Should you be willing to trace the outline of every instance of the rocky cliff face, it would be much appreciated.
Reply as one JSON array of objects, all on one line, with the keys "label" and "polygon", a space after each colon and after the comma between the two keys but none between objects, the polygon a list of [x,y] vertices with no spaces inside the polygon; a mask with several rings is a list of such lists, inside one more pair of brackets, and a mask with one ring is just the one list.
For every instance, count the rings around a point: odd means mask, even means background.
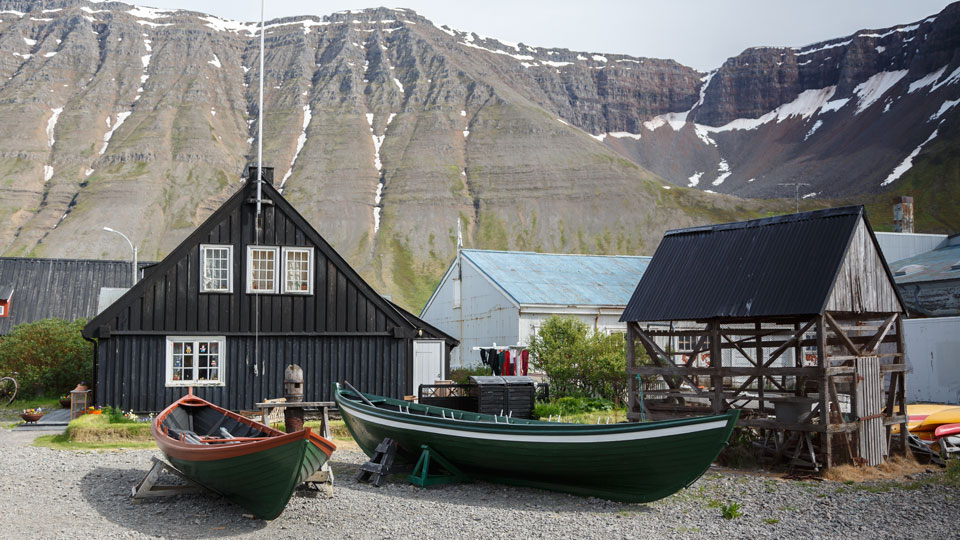
[{"label": "rocky cliff face", "polygon": [[[651,253],[665,229],[754,216],[792,207],[792,202],[770,202],[703,193],[699,189],[769,197],[778,179],[811,177],[819,197],[881,189],[879,177],[910,154],[938,121],[952,121],[955,110],[946,105],[957,94],[955,8],[917,24],[793,50],[751,49],[708,75],[670,61],[514,45],[434,25],[411,11],[380,8],[319,17],[294,17],[267,22],[263,140],[265,164],[274,166],[285,195],[365,277],[415,310],[454,253],[457,220],[464,225],[466,246],[574,252]],[[242,167],[256,158],[259,63],[257,26],[186,11],[163,11],[115,2],[0,0],[0,159],[0,248],[7,255],[123,257],[127,246],[100,230],[107,225],[131,235],[147,258],[161,258],[237,188]],[[842,183],[830,170],[851,166]],[[878,168],[877,154],[893,165]],[[935,123],[925,120],[945,106]]]}]

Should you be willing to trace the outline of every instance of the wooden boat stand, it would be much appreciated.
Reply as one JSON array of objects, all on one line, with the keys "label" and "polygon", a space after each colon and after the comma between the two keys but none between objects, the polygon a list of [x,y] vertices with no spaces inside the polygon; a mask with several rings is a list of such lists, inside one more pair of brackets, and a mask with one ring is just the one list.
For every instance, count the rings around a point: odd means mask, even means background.
[{"label": "wooden boat stand", "polygon": [[333,472],[330,468],[329,461],[324,463],[320,470],[315,473],[302,483],[297,489],[298,494],[308,497],[315,498],[322,493],[328,498],[332,498],[334,491],[334,476]]},{"label": "wooden boat stand", "polygon": [[360,467],[361,471],[356,478],[356,482],[368,481],[376,487],[380,487],[386,482],[386,477],[390,474],[405,472],[410,468],[394,464],[397,450],[397,446],[396,442],[389,438],[384,438],[377,447],[371,459]]},{"label": "wooden boat stand", "polygon": [[[459,469],[434,450],[427,445],[421,445],[422,452],[412,474],[408,476],[408,481],[413,484],[418,486],[424,488],[434,485],[464,482],[471,482],[470,478],[459,470]],[[430,474],[431,459],[446,470],[446,474]]]},{"label": "wooden boat stand", "polygon": [[[160,459],[153,457],[152,461],[153,465],[141,481],[131,489],[131,496],[135,504],[142,502],[142,499],[148,498],[167,497],[186,494],[191,494],[207,492],[207,489],[194,482],[178,470]],[[185,481],[187,485],[177,484],[179,485],[162,484],[158,483],[159,477],[163,473],[171,474]]]}]

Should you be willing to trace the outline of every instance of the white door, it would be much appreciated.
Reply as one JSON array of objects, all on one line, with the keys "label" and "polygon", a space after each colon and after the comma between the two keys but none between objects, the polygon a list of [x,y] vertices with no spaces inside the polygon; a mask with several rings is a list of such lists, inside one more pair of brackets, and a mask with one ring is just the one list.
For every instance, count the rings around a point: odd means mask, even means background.
[{"label": "white door", "polygon": [[414,353],[413,372],[414,394],[418,396],[420,384],[434,384],[436,380],[443,380],[443,340],[415,340],[413,348]]}]

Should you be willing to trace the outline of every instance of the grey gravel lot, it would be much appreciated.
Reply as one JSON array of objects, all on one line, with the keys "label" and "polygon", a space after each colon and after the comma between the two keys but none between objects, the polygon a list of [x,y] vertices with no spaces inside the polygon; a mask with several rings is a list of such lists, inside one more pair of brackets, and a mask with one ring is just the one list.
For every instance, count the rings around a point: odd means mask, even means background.
[{"label": "grey gravel lot", "polygon": [[[633,538],[960,538],[960,490],[935,483],[875,484],[849,485],[833,482],[801,482],[756,475],[711,471],[686,490],[652,504],[621,504],[542,491],[482,483],[440,486],[423,491],[397,478],[380,489],[352,481],[358,466],[367,459],[358,451],[338,450],[332,464],[338,479],[333,499],[295,496],[279,519],[269,522],[244,517],[244,509],[211,495],[193,495],[133,504],[129,496],[131,487],[147,472],[153,456],[162,457],[156,450],[93,452],[62,451],[29,446],[39,432],[20,432],[0,428],[0,538],[190,538],[247,537],[268,538],[411,538],[424,539],[571,538],[602,539]],[[722,519],[720,504],[740,502],[744,516],[731,520]]]}]

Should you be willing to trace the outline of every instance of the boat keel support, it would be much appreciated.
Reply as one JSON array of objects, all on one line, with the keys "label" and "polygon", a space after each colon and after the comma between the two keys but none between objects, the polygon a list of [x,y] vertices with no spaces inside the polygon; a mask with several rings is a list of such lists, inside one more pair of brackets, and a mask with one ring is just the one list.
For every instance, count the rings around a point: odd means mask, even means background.
[{"label": "boat keel support", "polygon": [[[154,464],[141,481],[131,489],[131,495],[134,503],[139,503],[145,498],[166,497],[185,494],[203,493],[207,490],[194,482],[166,462],[155,457],[151,459]],[[169,473],[187,482],[187,485],[167,485],[158,483],[159,477],[163,473]]]},{"label": "boat keel support", "polygon": [[[434,485],[464,482],[470,482],[470,478],[462,472],[440,454],[426,445],[421,445],[422,452],[412,474],[408,476],[408,481],[413,484],[418,486],[424,488]],[[434,460],[437,464],[448,472],[445,474],[430,474],[431,460]]]},{"label": "boat keel support", "polygon": [[381,487],[385,482],[388,475],[399,471],[394,465],[397,449],[397,443],[390,438],[384,438],[379,444],[370,460],[359,467],[361,471],[356,478],[356,482],[368,481],[376,487]]}]

